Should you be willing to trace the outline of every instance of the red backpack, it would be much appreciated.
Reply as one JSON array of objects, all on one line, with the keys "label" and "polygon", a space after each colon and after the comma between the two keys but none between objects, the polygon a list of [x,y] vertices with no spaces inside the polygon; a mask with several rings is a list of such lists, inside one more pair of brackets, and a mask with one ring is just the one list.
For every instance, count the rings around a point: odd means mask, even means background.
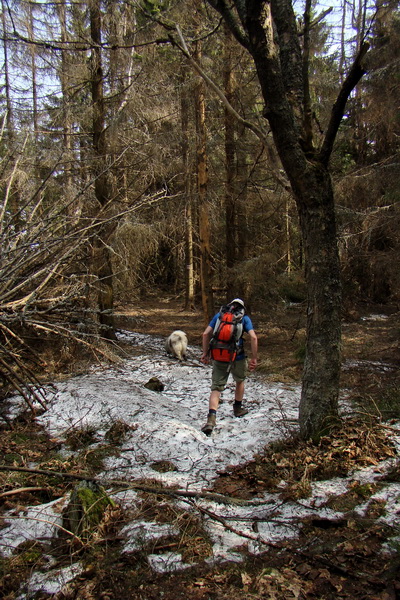
[{"label": "red backpack", "polygon": [[232,362],[236,359],[238,348],[238,344],[243,332],[243,326],[242,322],[244,314],[244,308],[238,305],[228,305],[221,307],[219,315],[214,328],[213,335],[210,342],[210,354],[212,359],[221,362]]}]

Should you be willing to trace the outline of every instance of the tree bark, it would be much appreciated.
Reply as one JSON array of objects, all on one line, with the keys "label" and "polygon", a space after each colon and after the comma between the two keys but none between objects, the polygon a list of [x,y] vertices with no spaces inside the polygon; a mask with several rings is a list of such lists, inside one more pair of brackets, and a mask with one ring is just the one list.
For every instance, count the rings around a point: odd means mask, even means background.
[{"label": "tree bark", "polygon": [[308,76],[307,57],[302,56],[294,11],[290,0],[257,1],[253,0],[234,0],[235,14],[226,0],[209,0],[210,4],[221,13],[237,39],[249,52],[253,58],[265,105],[264,115],[270,125],[276,148],[291,185],[299,213],[306,264],[306,278],[308,293],[306,353],[299,413],[300,431],[303,438],[317,438],[323,434],[330,422],[338,417],[338,404],[340,369],[341,305],[339,258],[337,244],[333,191],[328,164],[334,141],[347,98],[362,74],[360,63],[356,64],[343,86],[333,110],[328,132],[320,154],[313,149],[309,115],[304,114],[309,106],[303,95],[308,93],[308,86],[303,79]]},{"label": "tree bark", "polygon": [[191,174],[189,148],[189,97],[187,89],[188,80],[187,75],[187,66],[181,65],[180,90],[181,125],[182,139],[181,143],[182,157],[182,185],[185,203],[186,218],[185,221],[185,310],[194,310],[194,263],[193,240],[193,216],[191,192]]},{"label": "tree bark", "polygon": [[[304,145],[302,112],[304,105],[302,95],[304,87],[300,73],[304,73],[304,66],[296,51],[293,58],[283,55],[273,43],[274,29],[276,22],[283,38],[284,32],[293,34],[295,29],[288,24],[289,7],[285,1],[278,0],[273,4],[277,16],[274,20],[267,4],[258,13],[253,11],[247,21],[250,43],[250,50],[255,63],[266,107],[266,115],[271,127],[278,153],[290,181],[299,212],[306,264],[306,278],[308,294],[306,351],[299,415],[300,431],[303,438],[320,437],[331,420],[337,417],[340,369],[340,318],[341,306],[339,257],[337,247],[333,192],[330,175],[326,165],[310,160],[306,152],[310,152],[309,142]],[[285,78],[280,68],[285,68]]]},{"label": "tree bark", "polygon": [[[207,161],[206,137],[204,83],[200,78],[195,89],[196,133],[197,131],[197,187],[199,210],[200,266],[200,274],[202,305],[205,322],[208,322],[213,315],[214,311],[213,293],[211,283],[211,254],[209,214],[207,196],[207,186],[208,182]],[[201,64],[201,48],[199,40],[196,44],[196,61]]]},{"label": "tree bark", "polygon": [[[106,163],[107,149],[105,131],[105,111],[103,87],[103,73],[101,51],[101,13],[99,0],[92,0],[90,4],[90,26],[91,36],[94,46],[92,52],[92,73],[91,86],[93,113],[92,121],[93,125],[93,137],[95,188],[95,195],[100,207],[105,208],[111,197],[108,171]],[[102,327],[101,335],[108,339],[115,339],[114,327],[113,308],[114,295],[113,290],[113,272],[108,240],[110,233],[109,227],[104,226],[95,242],[94,255],[94,264],[98,281],[98,294],[99,320]]]},{"label": "tree bark", "polygon": [[[61,54],[61,69],[59,75],[61,85],[62,97],[62,101],[63,145],[66,159],[64,170],[64,194],[66,198],[71,198],[75,195],[73,182],[72,165],[73,158],[72,135],[72,127],[70,81],[70,73],[71,65],[70,52],[63,47]],[[56,9],[60,25],[60,34],[63,45],[68,43],[67,12],[66,0],[62,0],[56,5]],[[72,216],[77,219],[80,216],[82,209],[81,203],[74,202],[69,209]]]},{"label": "tree bark", "polygon": [[[34,133],[35,147],[38,143],[39,133],[38,110],[37,78],[36,59],[36,47],[32,44],[29,48],[31,63],[31,73],[32,95],[32,109]],[[27,6],[28,16],[27,14],[28,24],[28,33],[31,39],[34,39],[33,8],[32,4],[28,4]]]},{"label": "tree bark", "polygon": [[[235,177],[235,133],[236,121],[230,111],[225,106],[224,110],[225,132],[225,170],[226,174],[225,195],[225,218],[226,240],[226,264],[228,276],[227,281],[227,294],[229,298],[234,292],[229,270],[233,268],[237,258],[236,222],[235,215],[235,191],[234,187]],[[232,34],[225,23],[224,38],[224,81],[225,95],[230,104],[233,104],[234,80],[234,76],[232,66]]]},{"label": "tree bark", "polygon": [[298,203],[305,259],[305,274],[308,295],[306,349],[299,414],[300,433],[303,438],[317,438],[325,432],[338,415],[338,402],[340,371],[341,307],[340,269],[337,243],[333,196],[330,174],[324,169],[313,173],[311,169],[307,179],[307,190],[303,190],[301,199]]},{"label": "tree bark", "polygon": [[6,116],[7,134],[11,147],[13,143],[15,135],[14,126],[13,111],[11,99],[11,93],[9,71],[8,45],[6,32],[7,30],[6,16],[7,12],[7,8],[5,0],[1,0],[2,23],[3,37],[3,56],[4,64],[3,68],[4,70],[5,86],[6,108]]}]

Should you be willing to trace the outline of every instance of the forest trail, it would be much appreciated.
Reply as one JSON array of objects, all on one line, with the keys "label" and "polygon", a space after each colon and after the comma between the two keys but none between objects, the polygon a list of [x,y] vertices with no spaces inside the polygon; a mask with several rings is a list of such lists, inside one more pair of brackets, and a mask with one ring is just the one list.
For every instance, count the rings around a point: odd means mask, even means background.
[{"label": "forest trail", "polygon": [[[249,414],[241,420],[232,418],[231,388],[228,384],[216,430],[209,439],[199,431],[207,408],[210,370],[199,363],[201,334],[204,326],[200,315],[180,310],[178,303],[156,304],[120,311],[118,337],[128,356],[120,366],[100,369],[59,382],[49,410],[36,420],[49,433],[49,439],[31,433],[25,450],[30,462],[49,465],[49,469],[86,470],[100,451],[108,450],[97,465],[97,475],[104,479],[116,478],[160,488],[154,494],[130,490],[114,497],[123,505],[123,523],[112,523],[104,541],[85,548],[84,561],[100,561],[94,571],[75,562],[69,598],[106,598],[113,600],[142,600],[188,598],[246,600],[260,597],[363,600],[367,598],[391,599],[400,587],[396,561],[382,554],[387,539],[393,537],[399,485],[395,465],[395,451],[387,439],[389,429],[394,436],[397,427],[369,429],[351,421],[344,430],[335,432],[334,446],[328,441],[319,446],[280,441],[284,431],[295,430],[301,366],[295,352],[304,333],[303,310],[294,306],[266,318],[256,312],[252,315],[260,340],[260,369],[247,383]],[[346,395],[381,394],[392,389],[398,379],[398,313],[370,312],[344,324],[344,379],[353,386]],[[34,493],[5,500],[2,535],[10,552],[16,541],[26,540],[21,548],[30,548],[27,524],[45,509],[47,528],[38,534],[49,537],[48,523],[59,518],[60,502],[69,489],[58,484],[52,494],[52,502],[41,506]],[[189,335],[189,360],[182,364],[166,356],[163,345],[166,336],[178,326]],[[165,489],[218,494],[238,501],[232,505],[198,498],[167,500],[161,492]],[[51,584],[54,571],[35,567],[33,577],[28,563],[31,591]],[[158,375],[166,387],[160,394],[143,389],[146,380]],[[14,435],[27,436],[26,428],[3,438],[3,454],[15,452]],[[62,577],[71,577],[70,553],[57,541],[57,553],[64,552]],[[122,419],[129,425],[119,438],[109,438],[112,430]],[[60,452],[58,459],[40,456],[40,443],[49,453],[49,445]],[[78,432],[93,433],[81,447]],[[0,580],[0,591],[10,586],[10,580]],[[18,452],[24,457],[23,443],[18,443]],[[18,598],[34,598],[34,591]]]},{"label": "forest trail", "polygon": [[[378,376],[391,379],[400,366],[400,346],[399,342],[400,314],[398,305],[377,305],[365,304],[344,313],[342,325],[342,350],[343,362],[342,385],[347,386],[363,385],[365,381],[365,370],[374,364],[377,368]],[[304,348],[306,320],[305,304],[283,304],[273,309],[257,310],[249,312],[259,339],[259,363],[258,372],[265,374],[270,380],[285,382],[300,382],[302,369],[301,360]],[[201,348],[201,336],[206,324],[200,309],[196,311],[183,310],[183,300],[167,298],[162,299],[152,297],[132,306],[117,307],[116,327],[147,334],[166,337],[175,329],[181,329],[187,333],[190,344]],[[383,365],[391,365],[386,371]]]}]

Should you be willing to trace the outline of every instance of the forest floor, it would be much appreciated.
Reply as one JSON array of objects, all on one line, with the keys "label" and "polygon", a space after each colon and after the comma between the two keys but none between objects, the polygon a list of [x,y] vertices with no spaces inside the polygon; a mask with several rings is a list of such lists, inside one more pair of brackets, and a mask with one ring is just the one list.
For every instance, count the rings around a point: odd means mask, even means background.
[{"label": "forest floor", "polygon": [[[338,524],[311,522],[304,528],[302,539],[282,545],[280,549],[272,548],[261,557],[249,559],[246,569],[232,565],[192,575],[184,574],[149,580],[143,595],[139,592],[131,595],[132,599],[146,599],[162,597],[168,599],[182,598],[230,600],[267,598],[279,600],[292,598],[321,600],[339,598],[366,600],[393,600],[400,597],[400,562],[398,558],[384,561],[378,550],[386,534],[375,520],[372,506],[369,515],[363,523],[353,521],[351,517]],[[343,322],[342,339],[343,370],[341,385],[368,418],[386,421],[400,416],[400,315],[398,306],[362,305],[348,312]],[[289,382],[300,381],[304,348],[306,318],[304,306],[297,305],[278,308],[273,312],[254,311],[251,315],[259,341],[259,370],[272,381]],[[124,315],[135,320],[135,330],[165,336],[175,329],[185,330],[191,344],[201,344],[201,335],[205,325],[200,314],[183,310],[179,302],[147,302],[138,309],[125,310]],[[277,460],[276,447],[249,463],[221,474],[213,488],[220,493],[252,499],[266,487],[265,482],[274,477],[274,468],[268,459]],[[290,442],[281,452],[292,465],[293,470],[311,459],[310,446]],[[336,473],[346,472],[346,459],[340,452],[334,459],[330,448],[326,453],[320,448],[321,464],[328,460]],[[353,425],[337,434],[337,446],[341,436],[349,453],[354,432]],[[354,490],[354,496],[346,499],[349,516],[366,491]],[[384,457],[386,440],[377,435],[373,443],[379,458],[380,448]],[[377,506],[375,517],[384,508]],[[391,475],[400,480],[399,473]]]},{"label": "forest floor", "polygon": [[[384,555],[380,552],[390,532],[379,520],[385,509],[385,504],[375,501],[370,504],[366,516],[357,519],[355,508],[373,495],[379,484],[363,485],[359,484],[340,499],[341,507],[335,507],[347,516],[336,522],[318,519],[305,522],[300,538],[271,545],[262,555],[250,556],[243,564],[227,563],[197,566],[181,572],[159,574],[152,571],[141,554],[121,558],[117,550],[118,544],[109,530],[106,544],[93,544],[86,559],[87,568],[80,577],[81,583],[60,594],[50,596],[56,600],[176,600],[180,598],[198,600],[252,600],[267,599],[330,600],[341,598],[348,600],[394,600],[400,597],[400,559],[395,555]],[[367,418],[360,422],[352,420],[336,432],[334,443],[344,451],[334,453],[329,442],[317,447],[294,440],[269,448],[248,463],[220,473],[214,485],[215,492],[244,499],[253,499],[263,492],[277,487],[276,462],[289,464],[293,487],[285,492],[293,494],[300,499],[306,483],[300,474],[304,471],[304,463],[312,463],[316,469],[341,476],[367,458],[374,464],[390,455],[387,438],[380,424],[384,421],[390,428],[390,419],[398,420],[400,415],[399,369],[400,363],[400,315],[398,307],[364,306],[348,315],[343,324],[343,370],[342,385]],[[267,315],[255,310],[251,315],[259,340],[259,372],[271,381],[293,383],[301,380],[301,359],[304,350],[305,320],[304,307],[296,306],[279,309]],[[174,329],[183,329],[187,334],[191,345],[200,347],[201,335],[205,325],[200,312],[184,311],[179,300],[151,300],[118,311],[118,328],[165,337]],[[23,567],[16,557],[10,574],[9,563],[0,563],[0,593],[9,600],[15,600],[15,580],[30,562],[25,551]],[[37,461],[40,453],[48,451],[53,443],[39,429],[33,438],[28,435],[31,460]],[[15,451],[15,444],[7,447],[7,436],[3,436],[2,453]],[[395,467],[386,479],[400,481],[399,471]],[[10,508],[11,499],[3,498],[3,510]],[[202,541],[194,532],[193,546]],[[21,429],[26,433],[27,423],[21,422]],[[39,600],[50,597],[38,594]]]}]

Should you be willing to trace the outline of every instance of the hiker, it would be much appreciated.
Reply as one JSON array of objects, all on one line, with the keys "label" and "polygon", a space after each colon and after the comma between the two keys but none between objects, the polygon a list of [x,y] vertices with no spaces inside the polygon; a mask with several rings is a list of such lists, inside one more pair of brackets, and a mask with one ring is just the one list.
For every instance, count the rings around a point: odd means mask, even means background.
[{"label": "hiker", "polygon": [[[209,411],[207,421],[201,432],[210,435],[216,423],[216,415],[220,400],[221,393],[224,389],[230,373],[236,383],[233,410],[235,417],[241,417],[248,413],[242,406],[245,384],[247,364],[243,341],[243,332],[250,336],[251,356],[248,366],[251,372],[257,367],[257,358],[258,340],[251,319],[245,313],[244,301],[239,298],[235,298],[226,307],[222,307],[220,312],[214,316],[204,331],[202,338],[202,351],[201,362],[208,364],[212,359],[212,379],[211,392],[209,400]],[[224,343],[218,340],[218,329],[223,321],[225,312],[233,314],[233,321],[237,318],[238,324],[235,333],[236,337],[230,350],[223,350]],[[226,357],[228,352],[231,358]],[[212,347],[217,348],[214,352]]]}]

